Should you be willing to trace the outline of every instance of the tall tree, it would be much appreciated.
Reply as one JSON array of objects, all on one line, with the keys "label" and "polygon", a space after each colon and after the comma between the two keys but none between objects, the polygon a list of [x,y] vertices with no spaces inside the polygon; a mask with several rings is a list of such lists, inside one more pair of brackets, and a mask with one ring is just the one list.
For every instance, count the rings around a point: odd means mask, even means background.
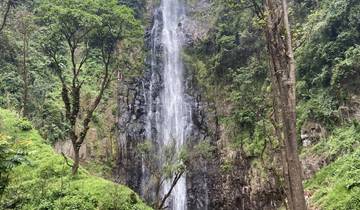
[{"label": "tall tree", "polygon": [[295,63],[292,46],[290,26],[288,16],[288,9],[287,0],[266,0],[262,3],[255,0],[251,0],[250,3],[259,18],[265,20],[264,29],[269,57],[269,61],[270,77],[272,85],[274,100],[274,115],[276,135],[283,145],[282,153],[283,173],[286,186],[286,194],[289,208],[292,210],[306,210],[306,202],[304,196],[304,191],[302,181],[302,171],[298,153],[298,147],[296,137],[296,101],[295,88],[296,80]]},{"label": "tall tree", "polygon": [[[49,0],[42,3],[40,14],[45,27],[44,32],[46,34],[43,46],[45,54],[51,59],[51,66],[61,82],[62,90],[61,94],[64,105],[66,118],[69,125],[69,137],[72,143],[74,152],[74,163],[72,166],[72,173],[76,174],[79,167],[80,159],[80,148],[84,141],[89,128],[94,113],[101,101],[105,91],[107,89],[115,71],[117,62],[118,43],[130,37],[136,37],[139,33],[140,29],[140,25],[134,18],[132,10],[125,6],[119,6],[115,0],[108,1],[96,0]],[[83,88],[86,83],[94,83],[94,81],[99,81],[99,86],[98,91],[91,104],[84,108],[80,107]],[[90,66],[94,61],[97,68],[102,68],[93,72]]]},{"label": "tall tree", "polygon": [[20,35],[22,40],[22,50],[21,67],[21,71],[23,82],[23,87],[22,108],[22,114],[25,118],[28,114],[29,86],[29,73],[27,65],[28,54],[29,48],[29,39],[31,34],[34,29],[33,17],[31,13],[26,11],[19,11],[16,15],[16,29],[17,31]]},{"label": "tall tree", "polygon": [[282,0],[282,2],[276,1],[266,0],[265,6],[265,10],[267,14],[266,18],[267,22],[265,31],[270,59],[270,63],[271,77],[274,95],[276,98],[275,112],[282,118],[277,122],[282,124],[282,135],[277,137],[283,138],[284,153],[283,158],[287,161],[283,161],[285,183],[287,183],[287,196],[290,209],[295,210],[302,210],[306,209],[306,204],[304,196],[304,192],[302,182],[302,174],[301,165],[299,159],[297,142],[296,137],[296,108],[295,85],[295,64],[291,42],[290,28],[288,19],[287,4],[286,0]]}]

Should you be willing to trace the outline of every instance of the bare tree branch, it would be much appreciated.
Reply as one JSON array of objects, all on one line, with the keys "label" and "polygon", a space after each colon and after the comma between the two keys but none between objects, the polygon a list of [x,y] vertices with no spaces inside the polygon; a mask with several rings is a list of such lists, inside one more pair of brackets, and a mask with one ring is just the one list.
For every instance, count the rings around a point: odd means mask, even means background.
[{"label": "bare tree branch", "polygon": [[55,64],[55,70],[61,82],[62,86],[62,91],[61,95],[64,102],[66,114],[66,117],[69,121],[71,117],[71,106],[70,101],[68,88],[66,82],[66,80],[63,74],[60,64],[60,62],[58,61],[56,52],[48,51],[47,52],[47,53],[51,59],[52,59]]},{"label": "bare tree branch", "polygon": [[70,166],[68,167],[73,167],[73,165],[69,163],[69,161],[65,154],[62,152],[61,153],[64,158],[66,165]]},{"label": "bare tree branch", "polygon": [[110,53],[106,55],[104,54],[103,53],[104,71],[104,76],[101,83],[100,90],[97,96],[86,113],[86,116],[83,122],[83,128],[81,132],[80,133],[78,143],[82,144],[85,139],[87,132],[89,129],[89,125],[94,112],[98,106],[104,93],[108,86],[111,80],[111,74],[109,69],[110,65],[110,61],[111,55]]},{"label": "bare tree branch", "polygon": [[169,190],[165,195],[162,200],[159,206],[158,207],[159,210],[164,209],[164,204],[165,206],[166,201],[171,194],[173,190],[177,183],[180,179],[184,173],[186,171],[183,170],[179,171],[179,172],[175,174],[174,178],[173,178],[171,186]]},{"label": "bare tree branch", "polygon": [[8,0],[6,6],[5,11],[4,13],[2,22],[0,28],[0,34],[2,31],[5,27],[8,16],[11,8],[12,2],[12,0]]}]

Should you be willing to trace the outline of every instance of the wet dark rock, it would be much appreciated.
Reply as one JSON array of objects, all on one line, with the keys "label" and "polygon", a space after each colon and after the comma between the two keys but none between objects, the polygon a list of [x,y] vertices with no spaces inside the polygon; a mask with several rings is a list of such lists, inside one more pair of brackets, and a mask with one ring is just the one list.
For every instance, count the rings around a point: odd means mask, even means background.
[{"label": "wet dark rock", "polygon": [[324,126],[317,122],[312,121],[308,121],[304,123],[304,124],[301,128],[301,134],[300,136],[303,143],[303,146],[306,147],[316,143],[317,142],[321,139],[326,137],[327,133],[327,132]]},{"label": "wet dark rock", "polygon": [[[283,198],[283,194],[279,189],[272,175],[268,180],[269,184],[255,184],[260,177],[253,174],[250,161],[243,153],[237,152],[230,158],[234,165],[230,171],[224,171],[223,167],[229,157],[229,152],[224,147],[216,110],[222,107],[216,107],[214,103],[206,100],[200,87],[196,81],[194,73],[191,69],[185,69],[185,97],[192,110],[192,117],[191,132],[186,142],[191,148],[203,141],[207,141],[214,148],[210,158],[198,158],[192,161],[186,174],[187,192],[187,208],[193,210],[257,210],[276,209]],[[119,155],[115,172],[118,182],[126,184],[137,192],[141,194],[141,180],[149,174],[142,174],[142,160],[136,152],[138,144],[143,143],[146,139],[145,129],[147,112],[146,101],[146,94],[150,87],[150,82],[152,78],[152,95],[150,96],[153,109],[150,111],[155,112],[156,103],[163,88],[163,81],[161,72],[163,68],[162,59],[163,46],[159,45],[154,46],[152,41],[159,43],[161,27],[161,14],[158,10],[152,20],[152,24],[157,20],[160,24],[157,30],[158,37],[151,37],[151,27],[149,27],[145,35],[146,46],[149,52],[153,46],[158,54],[151,58],[150,53],[146,60],[146,66],[142,78],[132,79],[119,82],[118,111],[119,115],[118,124],[118,141]],[[190,46],[206,34],[207,27],[200,31],[195,31],[197,22],[186,19],[181,22],[181,28],[186,32],[186,45]],[[158,131],[156,127],[151,127],[152,135],[156,136]],[[155,64],[151,70],[151,63],[155,59]],[[146,198],[151,199],[149,194]]]}]

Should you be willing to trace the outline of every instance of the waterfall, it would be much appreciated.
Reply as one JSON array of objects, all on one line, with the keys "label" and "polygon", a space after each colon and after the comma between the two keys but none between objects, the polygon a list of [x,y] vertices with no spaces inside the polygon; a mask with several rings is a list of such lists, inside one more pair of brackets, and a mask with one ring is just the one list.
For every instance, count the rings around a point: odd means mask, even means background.
[{"label": "waterfall", "polygon": [[[180,28],[181,26],[180,19],[184,14],[184,9],[178,0],[163,0],[161,6],[163,17],[162,43],[164,47],[164,90],[161,98],[163,109],[164,118],[162,127],[163,143],[168,146],[173,138],[176,142],[176,146],[177,150],[180,150],[182,145],[185,143],[187,122],[189,122],[188,116],[190,112],[184,98],[183,71],[183,64],[181,58],[181,53],[183,37]],[[184,175],[178,182],[173,193],[173,210],[186,210],[186,181]],[[166,190],[170,186],[165,186]]]},{"label": "waterfall", "polygon": [[[181,21],[185,15],[185,10],[182,0],[162,0],[160,6],[155,15],[153,26],[151,33],[151,73],[149,85],[146,96],[147,113],[145,131],[146,129],[146,138],[150,139],[156,143],[159,152],[159,156],[163,155],[163,151],[166,146],[175,144],[176,151],[180,151],[185,142],[191,128],[191,110],[190,105],[185,101],[184,84],[184,69],[181,54],[183,44],[184,36],[181,29]],[[172,193],[169,204],[172,210],[187,210],[186,181],[185,174],[183,177],[179,180]],[[162,192],[166,193],[170,187],[170,180],[163,187]],[[156,19],[157,14],[161,17]]]}]

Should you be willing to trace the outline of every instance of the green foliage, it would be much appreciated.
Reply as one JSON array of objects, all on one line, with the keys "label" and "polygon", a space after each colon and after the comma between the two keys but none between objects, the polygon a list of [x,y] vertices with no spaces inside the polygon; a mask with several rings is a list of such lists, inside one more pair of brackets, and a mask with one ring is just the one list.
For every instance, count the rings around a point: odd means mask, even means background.
[{"label": "green foliage", "polygon": [[[68,131],[68,126],[65,119],[61,95],[61,84],[56,75],[48,69],[54,70],[54,62],[44,55],[44,51],[56,52],[62,71],[66,71],[65,76],[67,82],[71,82],[70,77],[71,61],[67,55],[67,38],[71,39],[73,45],[78,45],[77,55],[80,63],[82,55],[89,53],[89,57],[83,66],[83,73],[80,79],[83,84],[83,91],[81,97],[85,97],[81,106],[89,103],[98,92],[100,80],[103,76],[103,67],[101,57],[101,49],[116,54],[111,61],[111,70],[121,70],[124,74],[131,70],[132,74],[142,68],[142,56],[139,52],[142,46],[142,36],[143,32],[138,20],[134,18],[132,9],[115,0],[110,1],[94,0],[85,1],[69,0],[65,1],[51,0],[25,2],[23,6],[15,9],[14,14],[9,20],[9,25],[4,32],[0,34],[0,106],[4,108],[11,108],[19,111],[23,109],[24,80],[23,75],[23,44],[24,32],[27,31],[27,40],[28,44],[26,61],[28,73],[28,91],[29,97],[26,105],[28,112],[26,116],[40,132],[43,137],[51,143],[65,139]],[[104,104],[110,105],[112,92],[108,91],[104,95]],[[121,52],[115,52],[115,45],[121,48]],[[113,77],[115,75],[114,71],[110,71]]]},{"label": "green foliage", "polygon": [[227,0],[229,1],[214,1],[212,15],[213,23],[212,30],[208,33],[207,37],[195,46],[185,50],[184,57],[186,69],[194,73],[196,80],[195,88],[200,88],[205,90],[207,99],[215,102],[218,109],[217,114],[220,118],[220,123],[225,129],[224,131],[228,137],[230,145],[234,150],[245,149],[248,155],[261,155],[265,142],[262,126],[265,122],[265,132],[272,132],[269,128],[269,121],[263,120],[267,116],[270,110],[271,100],[269,103],[269,82],[267,79],[267,61],[266,48],[262,34],[260,21],[254,17],[251,9],[244,9],[245,1],[239,3],[239,1]]},{"label": "green foliage", "polygon": [[323,209],[336,210],[340,210],[359,209],[360,207],[359,197],[360,189],[360,164],[359,160],[360,156],[360,151],[358,150],[353,153],[340,158],[334,162],[322,169],[309,181],[305,185],[307,190],[309,190],[312,194],[312,202]]},{"label": "green foliage", "polygon": [[342,60],[340,60],[335,64],[331,84],[334,90],[338,90],[342,88],[346,89],[348,93],[349,92],[355,93],[359,93],[358,89],[360,77],[360,46],[358,45],[353,46],[355,47],[351,47],[345,51],[345,58]]},{"label": "green foliage", "polygon": [[311,155],[315,155],[319,156],[327,162],[331,163],[317,172],[313,178],[306,182],[306,189],[312,194],[311,199],[312,203],[324,209],[335,210],[360,209],[360,203],[357,195],[360,191],[360,150],[359,146],[360,138],[360,129],[355,125],[349,125],[336,129],[330,137],[322,140],[311,148],[306,150],[302,155],[304,156]]},{"label": "green foliage", "polygon": [[[360,9],[360,2],[353,0],[341,0],[337,1],[327,0],[319,1],[311,0],[299,1],[295,0],[290,6],[295,54],[297,69],[297,125],[299,134],[302,125],[307,121],[319,122],[326,127],[331,136],[322,140],[312,148],[303,148],[303,156],[318,154],[327,162],[336,161],[321,171],[307,184],[310,191],[315,193],[312,199],[322,209],[360,209],[358,196],[359,190],[358,149],[360,136],[357,123],[350,125],[341,123],[341,117],[338,111],[340,105],[344,105],[352,94],[359,94],[359,51],[360,29],[359,25]],[[247,156],[265,159],[252,161],[252,169],[259,171],[272,165],[274,161],[271,152],[276,152],[279,147],[279,143],[275,138],[273,126],[270,120],[274,117],[271,108],[273,104],[270,85],[268,79],[267,71],[269,67],[262,29],[266,21],[255,16],[253,11],[246,9],[249,1],[226,0],[212,2],[215,12],[211,13],[216,20],[205,40],[188,50],[184,54],[186,69],[195,72],[197,85],[206,90],[206,96],[216,103],[220,126],[230,148],[236,151],[240,150]],[[231,171],[234,166],[231,160],[223,161],[221,168],[224,173]],[[268,178],[266,173],[260,175]]]},{"label": "green foliage", "polygon": [[[304,149],[303,155],[319,154],[327,161],[336,161],[320,171],[308,184],[308,189],[314,193],[313,201],[324,209],[359,209],[359,203],[358,150],[359,138],[358,123],[337,128],[341,124],[337,109],[353,94],[359,94],[360,20],[360,2],[356,0],[294,0],[290,9],[298,73],[297,94],[298,98],[297,115],[298,131],[307,120],[319,122],[331,131],[331,136],[309,149]],[[83,66],[81,79],[83,89],[81,107],[89,104],[98,91],[99,79],[103,77],[102,53],[116,53],[111,63],[111,69],[120,69],[124,77],[137,77],[143,68],[142,29],[134,17],[144,17],[145,0],[45,0],[36,1],[14,11],[16,18],[18,12],[28,11],[36,16],[28,23],[35,24],[36,29],[29,34],[29,57],[27,61],[29,72],[29,118],[47,141],[53,143],[66,137],[68,130],[61,101],[61,85],[57,77],[54,62],[43,56],[42,52],[55,53],[66,81],[71,84],[72,62],[69,55],[68,42],[78,47],[77,56],[89,55]],[[228,139],[228,149],[239,150],[249,157],[266,158],[266,150],[276,151],[279,145],[274,136],[274,130],[270,120],[273,116],[271,108],[273,102],[267,72],[269,66],[262,28],[267,23],[256,16],[246,0],[214,0],[209,12],[202,12],[193,18],[209,23],[209,31],[204,39],[185,50],[183,56],[188,73],[195,76],[191,88],[200,88],[208,100],[214,102],[220,126]],[[145,208],[136,195],[128,189],[91,176],[84,170],[76,177],[71,177],[62,157],[54,154],[50,147],[46,146],[28,121],[17,118],[1,109],[0,113],[5,119],[4,136],[0,136],[0,158],[8,160],[16,160],[17,148],[13,147],[19,139],[33,142],[27,146],[31,163],[26,165],[9,164],[5,177],[10,173],[10,186],[6,189],[1,208],[25,209],[124,209]],[[21,73],[22,41],[17,19],[13,19],[14,27],[9,26],[0,36],[0,106],[20,110],[24,83]],[[176,171],[183,170],[187,162],[199,158],[210,159],[215,147],[207,141],[194,146],[195,152],[185,148],[175,155],[174,147],[168,147],[160,157],[150,142],[139,145],[137,153],[154,162],[166,159],[166,165],[160,169],[169,177]],[[93,125],[105,133],[105,114],[99,112],[93,116]],[[86,167],[98,174],[111,169],[93,162]],[[235,164],[230,160],[225,160],[221,167],[223,172],[230,172]],[[104,94],[104,104],[115,107],[111,91]],[[253,167],[261,168],[260,163],[253,160]],[[197,1],[191,0],[189,4],[196,5]],[[270,164],[272,160],[265,159],[265,164]],[[117,46],[125,53],[118,53]]]},{"label": "green foliage", "polygon": [[226,160],[227,161],[224,161],[220,167],[221,167],[221,171],[225,173],[227,173],[231,172],[232,168],[233,170],[234,164],[234,163],[230,161]]},{"label": "green foliage", "polygon": [[[170,144],[164,147],[162,151],[157,151],[155,145],[150,141],[145,141],[144,143],[138,144],[137,148],[138,154],[145,162],[146,167],[148,168],[151,174],[153,180],[159,178],[158,176],[163,177],[167,179],[171,179],[176,173],[187,170],[185,164],[188,160],[188,152],[183,148],[180,153],[176,151],[176,142],[174,141]],[[161,162],[163,164],[158,164]]]},{"label": "green foliage", "polygon": [[[53,70],[61,85],[58,89],[61,93],[61,98],[66,109],[66,118],[60,117],[65,122],[75,126],[77,120],[82,120],[80,116],[88,116],[90,120],[95,119],[95,124],[100,124],[96,117],[92,117],[93,113],[98,107],[100,102],[106,102],[109,98],[108,88],[110,83],[116,75],[120,75],[125,66],[123,62],[130,56],[122,55],[130,52],[128,45],[131,45],[134,49],[134,43],[138,42],[142,35],[142,30],[138,21],[134,18],[133,11],[126,6],[121,5],[115,0],[108,1],[94,0],[83,1],[73,0],[62,1],[56,0],[49,0],[38,3],[37,14],[38,23],[42,30],[40,33],[42,38],[40,41],[42,52],[49,58],[49,63],[48,67]],[[62,124],[62,132],[57,132],[53,139],[57,141],[59,137],[66,136],[68,130],[66,124]],[[75,116],[73,120],[69,120],[70,111]],[[128,62],[126,65],[128,69],[132,67],[132,63]]]},{"label": "green foliage", "polygon": [[11,136],[14,141],[19,141],[24,142],[27,154],[28,164],[23,164],[12,169],[12,171],[9,175],[10,182],[3,195],[0,205],[0,209],[85,209],[121,209],[128,210],[149,209],[134,192],[124,186],[115,184],[100,178],[92,176],[85,170],[81,168],[79,174],[75,177],[71,175],[69,168],[64,159],[61,155],[55,154],[51,146],[47,145],[36,130],[27,131],[23,131],[16,127],[17,117],[14,113],[0,109],[0,118],[3,119],[1,130],[4,134]]},{"label": "green foliage", "polygon": [[22,65],[23,53],[23,37],[24,30],[27,30],[27,36],[28,42],[26,63],[28,72],[28,90],[27,113],[26,117],[33,122],[35,127],[40,128],[41,134],[48,138],[49,141],[56,141],[54,140],[62,137],[60,130],[65,130],[63,125],[57,114],[62,113],[62,108],[59,104],[59,93],[57,90],[59,86],[47,69],[48,61],[39,53],[39,41],[43,39],[38,30],[33,31],[34,27],[38,29],[33,22],[34,17],[31,13],[30,8],[24,6],[18,8],[14,11],[16,19],[11,22],[12,27],[4,33],[0,35],[1,40],[0,67],[0,107],[15,109],[19,111],[23,109],[23,100],[24,86]]},{"label": "green foliage", "polygon": [[[82,166],[91,173],[91,175],[102,177],[110,180],[113,178],[113,169],[112,165],[113,163],[108,160],[109,161],[101,161],[93,160],[86,163],[83,163]],[[101,153],[100,155],[102,155]]]},{"label": "green foliage", "polygon": [[360,32],[357,21],[360,13],[360,5],[359,1],[347,0],[342,0],[334,2],[330,0],[326,0],[321,2],[320,8],[316,9],[313,13],[309,15],[307,23],[304,26],[304,33],[303,37],[304,43],[296,52],[297,62],[299,75],[306,83],[308,89],[312,89],[320,87],[330,87],[332,81],[336,81],[337,76],[335,72],[335,79],[333,73],[336,65],[345,59],[348,50],[359,44]]},{"label": "green foliage", "polygon": [[[213,159],[213,153],[215,150],[216,149],[214,145],[211,145],[209,141],[203,141],[195,145],[193,150],[196,154],[194,155],[199,156],[205,159],[211,160],[212,157]],[[184,158],[182,159],[187,159],[185,158]]]},{"label": "green foliage", "polygon": [[340,124],[340,119],[338,115],[337,110],[339,103],[332,95],[327,89],[318,89],[317,93],[311,94],[309,99],[300,101],[297,106],[297,125],[300,131],[301,127],[306,120],[312,120],[323,124],[330,128]]},{"label": "green foliage", "polygon": [[126,5],[131,8],[135,11],[135,14],[137,18],[143,18],[145,13],[146,5],[146,1],[144,0],[119,0],[120,3]]},{"label": "green foliage", "polygon": [[20,144],[13,141],[10,137],[0,133],[0,199],[5,190],[8,185],[10,180],[9,178],[10,174],[14,167],[18,166],[19,165],[26,160],[24,159],[25,154],[23,151],[23,149]]},{"label": "green foliage", "polygon": [[54,97],[55,94],[52,94],[48,96],[42,106],[36,110],[36,114],[32,118],[33,123],[40,133],[48,142],[53,144],[57,141],[65,139],[68,130],[68,126],[65,122],[64,117],[62,113],[62,107],[60,103],[59,98]]},{"label": "green foliage", "polygon": [[2,107],[11,107],[20,108],[21,94],[18,90],[18,87],[21,87],[22,82],[19,75],[17,74],[16,73],[16,69],[14,66],[10,65],[5,65],[2,69],[2,73],[0,79],[0,93],[1,91],[0,99],[0,103]]},{"label": "green foliage", "polygon": [[30,121],[29,121],[25,118],[20,118],[16,124],[16,128],[17,127],[22,131],[30,131],[32,129],[32,125]]},{"label": "green foliage", "polygon": [[68,193],[70,194],[67,194],[56,202],[54,207],[50,206],[43,206],[41,207],[45,209],[47,208],[51,208],[69,210],[75,209],[82,210],[91,210],[96,209],[96,200],[92,197],[90,195],[82,194],[74,194]]},{"label": "green foliage", "polygon": [[337,128],[333,131],[330,137],[322,139],[317,144],[303,152],[302,156],[311,155],[309,154],[321,156],[322,158],[328,162],[335,160],[339,157],[350,154],[356,151],[358,144],[360,141],[360,131],[357,126],[353,124],[349,124],[349,125]]},{"label": "green foliage", "polygon": [[0,76],[0,104],[3,108],[5,106],[10,107],[14,107],[19,108],[19,103],[21,99],[21,94],[18,89],[21,87],[22,81],[18,73],[17,72],[17,68],[18,62],[16,58],[17,56],[17,47],[14,40],[8,37],[1,33],[0,36],[0,69],[1,67]]}]

